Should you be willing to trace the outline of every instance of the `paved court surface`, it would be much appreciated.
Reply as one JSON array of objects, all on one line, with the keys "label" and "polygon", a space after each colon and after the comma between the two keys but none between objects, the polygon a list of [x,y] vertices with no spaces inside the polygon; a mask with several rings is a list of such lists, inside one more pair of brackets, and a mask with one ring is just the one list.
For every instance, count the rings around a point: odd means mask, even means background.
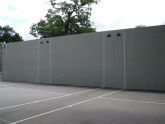
[{"label": "paved court surface", "polygon": [[0,82],[0,124],[165,124],[165,93],[152,92],[132,91],[127,91],[108,89],[91,88],[81,87],[57,86],[46,85],[36,84],[5,82]]}]

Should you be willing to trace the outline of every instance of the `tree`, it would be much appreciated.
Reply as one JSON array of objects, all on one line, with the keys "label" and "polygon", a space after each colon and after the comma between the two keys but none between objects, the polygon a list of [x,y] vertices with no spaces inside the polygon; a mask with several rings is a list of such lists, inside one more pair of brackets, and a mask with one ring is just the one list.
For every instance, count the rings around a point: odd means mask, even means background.
[{"label": "tree", "polygon": [[41,36],[41,38],[51,37],[58,36],[73,34],[78,34],[88,32],[95,32],[95,29],[92,22],[90,22],[90,19],[92,7],[93,4],[97,4],[98,2],[98,0],[70,0],[59,2],[56,1],[58,0],[50,0],[51,7],[48,11],[45,17],[45,20],[43,19],[38,22],[39,23],[34,24],[30,27],[31,29],[30,34],[31,34],[36,37]]},{"label": "tree", "polygon": [[3,26],[5,27],[1,26],[0,27],[0,43],[4,43],[3,42],[7,43],[14,42],[18,42],[23,40],[21,36],[13,30],[14,29],[8,26]]}]

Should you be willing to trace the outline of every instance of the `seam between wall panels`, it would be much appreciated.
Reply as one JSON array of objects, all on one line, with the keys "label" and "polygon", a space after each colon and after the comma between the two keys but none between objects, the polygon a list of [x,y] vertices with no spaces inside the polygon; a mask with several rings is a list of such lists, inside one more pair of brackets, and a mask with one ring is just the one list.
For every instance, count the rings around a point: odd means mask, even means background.
[{"label": "seam between wall panels", "polygon": [[5,43],[5,48],[3,48],[2,58],[3,56],[2,60],[3,64],[2,62],[2,79],[5,80],[7,79],[5,79],[6,77],[6,50],[7,48]]},{"label": "seam between wall panels", "polygon": [[51,66],[52,62],[51,64],[52,57],[51,59],[52,55],[50,54],[52,54],[51,49],[52,51],[52,41],[50,37],[50,42],[49,46],[50,44],[49,49],[50,47],[49,51],[50,49],[49,53],[50,51],[49,55],[50,53],[49,57],[50,55],[50,60],[49,65],[50,63],[49,68],[50,66],[49,72],[50,70],[49,74],[50,72],[49,78],[49,82],[51,85],[52,81],[52,74],[51,70],[52,64]]},{"label": "seam between wall panels", "polygon": [[39,62],[40,50],[39,51],[40,47],[40,41],[39,39],[38,43],[37,56],[37,83],[39,83]]},{"label": "seam between wall panels", "polygon": [[4,72],[5,70],[4,76],[4,80],[7,80],[7,44],[5,44],[5,50],[4,48],[5,53],[4,58]]},{"label": "seam between wall panels", "polygon": [[103,40],[102,38],[103,45],[102,49],[103,47],[102,53],[103,51],[103,58],[102,56],[103,61],[102,59],[103,64],[102,68],[103,66],[102,72],[103,70],[103,76],[102,74],[103,78],[102,77],[103,81],[102,87],[105,88],[105,32],[103,32],[102,36]]},{"label": "seam between wall panels", "polygon": [[8,80],[7,77],[8,79],[7,74],[7,70],[8,72],[7,67],[7,63],[8,59],[7,61],[8,54],[7,56],[8,52],[8,48],[7,46],[4,48],[7,48],[6,50],[6,54],[5,57],[6,55],[5,64],[5,80]]},{"label": "seam between wall panels", "polygon": [[123,76],[124,74],[124,85],[123,89],[126,89],[126,86],[125,77],[126,79],[125,75],[126,77],[125,70],[125,36],[126,38],[125,34],[125,30],[123,30],[123,64],[124,68],[123,66],[124,72]]}]

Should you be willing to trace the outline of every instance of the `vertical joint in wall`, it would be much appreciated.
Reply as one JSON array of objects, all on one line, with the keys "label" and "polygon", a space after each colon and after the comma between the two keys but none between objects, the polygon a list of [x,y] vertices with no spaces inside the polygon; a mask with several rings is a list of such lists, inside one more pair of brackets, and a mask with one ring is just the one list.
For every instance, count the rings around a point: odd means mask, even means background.
[{"label": "vertical joint in wall", "polygon": [[124,73],[123,73],[124,75],[124,79],[123,83],[124,83],[123,89],[126,89],[126,81],[125,77],[126,79],[125,75],[126,77],[125,64],[125,42],[126,38],[125,40],[126,37],[125,30],[123,30],[123,59],[124,63],[123,61],[123,67]]},{"label": "vertical joint in wall", "polygon": [[102,80],[103,78],[102,83],[102,87],[105,88],[105,32],[103,32],[102,36],[102,40],[103,44],[102,42],[103,46],[102,50],[104,51],[102,51],[103,53],[102,57],[103,55],[102,59],[104,60],[102,60],[103,64],[103,70],[102,68],[103,73],[102,78],[103,76]]},{"label": "vertical joint in wall", "polygon": [[50,37],[50,45],[49,43],[50,47],[49,45],[50,50],[49,48],[50,52],[49,50],[50,54],[49,52],[50,55],[49,60],[50,58],[49,62],[50,61],[49,65],[50,63],[50,67],[49,72],[50,70],[49,74],[50,72],[49,79],[49,84],[53,83],[52,82],[52,74],[51,69],[52,71],[51,67],[52,69],[51,65],[52,67],[51,63],[52,65],[51,61],[52,57],[51,59],[52,55],[51,50],[52,52],[51,48],[52,50],[52,41]]}]

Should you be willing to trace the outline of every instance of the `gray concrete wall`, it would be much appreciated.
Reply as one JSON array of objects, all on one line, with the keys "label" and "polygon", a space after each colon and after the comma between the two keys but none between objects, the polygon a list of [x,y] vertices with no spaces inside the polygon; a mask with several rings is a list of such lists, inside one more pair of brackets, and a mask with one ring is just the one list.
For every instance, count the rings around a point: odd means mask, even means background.
[{"label": "gray concrete wall", "polygon": [[50,38],[41,39],[33,41],[16,43],[12,43],[6,44],[3,50],[3,64],[2,68],[3,72],[3,80],[42,83],[51,84],[66,85],[87,86],[109,88],[129,89],[150,90],[154,90],[165,91],[165,30],[165,26],[155,26],[153,27],[149,27],[130,29],[92,33],[91,33]]},{"label": "gray concrete wall", "polygon": [[38,57],[39,61],[38,66],[39,66],[38,73],[39,74],[38,77],[39,75],[38,79],[38,83],[50,83],[50,79],[51,81],[50,76],[51,72],[50,71],[50,65],[51,67],[50,62],[50,38],[44,38],[46,39],[41,39],[39,42],[39,59]]},{"label": "gray concrete wall", "polygon": [[126,78],[126,88],[128,89],[132,89],[153,90],[164,90],[165,92],[165,26],[157,26],[159,27],[139,28],[133,29],[129,29],[125,31],[125,64],[126,74],[125,72]]},{"label": "gray concrete wall", "polygon": [[5,46],[3,50],[3,69],[2,67],[3,80],[12,81],[32,82],[36,82],[37,80],[37,67],[38,59],[37,61],[38,51],[37,53],[38,42],[36,41],[31,41],[27,42],[22,42],[10,43],[6,45]]},{"label": "gray concrete wall", "polygon": [[71,85],[86,86],[90,86],[101,87],[102,85],[102,70],[102,57],[103,53],[102,42],[102,33],[91,33],[89,34],[85,34],[69,36],[64,37],[52,38],[51,41],[51,82],[54,84],[64,84]]},{"label": "gray concrete wall", "polygon": [[103,81],[104,87],[123,88],[124,82],[124,49],[123,45],[124,37],[123,30],[120,30],[116,31],[112,31],[104,32],[104,41],[103,39],[104,49],[103,59],[104,63],[103,68],[104,71],[103,76],[104,74],[104,79]]},{"label": "gray concrete wall", "polygon": [[0,50],[0,73],[2,70],[2,52]]}]

